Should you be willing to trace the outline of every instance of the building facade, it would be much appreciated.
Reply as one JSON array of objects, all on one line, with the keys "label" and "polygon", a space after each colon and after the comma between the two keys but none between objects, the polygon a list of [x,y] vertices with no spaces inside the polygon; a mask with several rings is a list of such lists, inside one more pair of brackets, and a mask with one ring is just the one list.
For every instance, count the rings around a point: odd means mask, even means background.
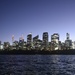
[{"label": "building facade", "polygon": [[31,33],[27,35],[27,50],[31,50],[32,48],[32,34]]},{"label": "building facade", "polygon": [[42,45],[45,49],[46,47],[46,51],[47,49],[49,44],[48,37],[49,39],[48,32],[44,32],[43,35],[43,36],[42,40],[43,38]]},{"label": "building facade", "polygon": [[75,41],[73,41],[72,44],[72,49],[75,49]]},{"label": "building facade", "polygon": [[33,46],[35,49],[38,45],[38,40],[39,36],[38,35],[34,37],[33,38]]},{"label": "building facade", "polygon": [[70,40],[70,34],[68,33],[66,33],[66,38],[65,43],[66,49],[72,49],[72,40]]},{"label": "building facade", "polygon": [[51,44],[52,50],[58,50],[59,48],[59,34],[57,33],[53,33],[55,34],[51,35]]},{"label": "building facade", "polygon": [[30,44],[31,46],[32,42],[32,34],[31,33],[27,35],[27,44]]}]

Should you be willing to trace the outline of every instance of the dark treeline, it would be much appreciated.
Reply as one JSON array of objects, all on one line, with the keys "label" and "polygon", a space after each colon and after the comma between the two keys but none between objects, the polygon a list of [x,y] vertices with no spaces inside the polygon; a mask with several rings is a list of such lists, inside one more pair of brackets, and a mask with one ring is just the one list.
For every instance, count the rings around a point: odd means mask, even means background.
[{"label": "dark treeline", "polygon": [[68,55],[72,54],[70,55],[75,54],[75,50],[71,49],[73,50],[54,50],[50,51],[42,50],[43,51],[37,50],[24,50],[26,51],[22,50],[4,50],[0,51],[0,55],[4,55],[2,54],[7,55],[12,55],[10,54],[14,55],[19,55],[19,54],[23,55],[21,54],[25,55],[29,55],[42,54],[47,55],[48,54],[52,55],[53,54],[57,54]]}]

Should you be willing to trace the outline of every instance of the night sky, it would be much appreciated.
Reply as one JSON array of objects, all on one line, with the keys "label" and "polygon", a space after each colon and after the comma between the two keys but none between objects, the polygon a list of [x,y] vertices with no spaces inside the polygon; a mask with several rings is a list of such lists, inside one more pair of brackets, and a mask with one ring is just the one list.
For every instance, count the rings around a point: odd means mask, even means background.
[{"label": "night sky", "polygon": [[15,40],[19,40],[19,38],[23,33],[25,41],[27,40],[26,38],[28,33],[32,32],[33,37],[37,35],[39,35],[39,38],[42,39],[42,36],[43,32],[48,32],[49,34],[49,40],[52,38],[50,38],[53,33],[59,33],[60,37],[60,40],[63,41],[66,39],[66,33],[68,32],[70,34],[70,38],[73,40],[75,40],[75,0],[0,0],[0,39],[2,42],[7,41],[12,42],[12,35],[14,35],[15,39]]}]

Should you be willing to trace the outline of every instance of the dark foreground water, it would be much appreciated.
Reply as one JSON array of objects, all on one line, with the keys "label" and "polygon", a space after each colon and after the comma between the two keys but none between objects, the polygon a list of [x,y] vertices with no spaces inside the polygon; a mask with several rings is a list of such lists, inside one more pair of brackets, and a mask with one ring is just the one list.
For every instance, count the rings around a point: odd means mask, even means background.
[{"label": "dark foreground water", "polygon": [[75,75],[75,55],[0,55],[0,75]]}]

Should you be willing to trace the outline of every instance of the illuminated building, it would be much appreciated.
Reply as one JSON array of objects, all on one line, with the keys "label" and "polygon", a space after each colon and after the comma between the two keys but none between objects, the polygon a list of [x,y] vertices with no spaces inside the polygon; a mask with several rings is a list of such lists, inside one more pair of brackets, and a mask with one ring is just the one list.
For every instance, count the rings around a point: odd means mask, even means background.
[{"label": "illuminated building", "polygon": [[63,42],[61,42],[61,50],[65,50],[66,48],[65,47],[65,43]]},{"label": "illuminated building", "polygon": [[37,50],[41,50],[42,46],[42,40],[38,39],[37,42],[36,50],[37,48]]},{"label": "illuminated building", "polygon": [[44,32],[43,35],[43,42],[42,40],[43,44],[42,42],[44,49],[46,49],[47,50],[49,42],[48,44],[48,32]]},{"label": "illuminated building", "polygon": [[65,43],[66,49],[70,49],[72,46],[72,40],[65,40]]},{"label": "illuminated building", "polygon": [[26,50],[26,42],[24,40],[23,46],[23,50]]},{"label": "illuminated building", "polygon": [[4,42],[4,49],[5,49],[9,50],[10,48],[10,43],[8,42]]},{"label": "illuminated building", "polygon": [[4,48],[3,44],[0,45],[0,50],[3,50]]},{"label": "illuminated building", "polygon": [[75,49],[75,41],[73,41],[72,44],[72,49]]},{"label": "illuminated building", "polygon": [[52,50],[58,50],[59,48],[59,34],[57,33],[53,33],[55,34],[51,35],[51,44]]},{"label": "illuminated building", "polygon": [[53,33],[55,34],[51,35],[51,41],[55,41],[53,42],[59,43],[59,34],[57,33]]},{"label": "illuminated building", "polygon": [[31,46],[32,42],[32,34],[31,33],[27,35],[27,44],[30,44]]},{"label": "illuminated building", "polygon": [[70,36],[69,33],[66,33],[66,38],[65,43],[66,49],[71,49],[72,47],[72,40],[70,40]]},{"label": "illuminated building", "polygon": [[37,44],[39,36],[38,35],[34,37],[33,38],[33,47],[36,48],[37,46]]},{"label": "illuminated building", "polygon": [[20,43],[18,41],[14,41],[12,46],[12,50],[15,49],[19,49],[18,44]]},{"label": "illuminated building", "polygon": [[60,40],[59,43],[59,50],[61,50],[61,45],[62,45]]},{"label": "illuminated building", "polygon": [[4,48],[3,44],[2,44],[0,40],[0,50],[3,50]]},{"label": "illuminated building", "polygon": [[27,49],[30,50],[31,50],[32,46],[32,34],[31,33],[27,35]]},{"label": "illuminated building", "polygon": [[19,49],[23,49],[24,41],[24,40],[21,36],[19,39]]}]

